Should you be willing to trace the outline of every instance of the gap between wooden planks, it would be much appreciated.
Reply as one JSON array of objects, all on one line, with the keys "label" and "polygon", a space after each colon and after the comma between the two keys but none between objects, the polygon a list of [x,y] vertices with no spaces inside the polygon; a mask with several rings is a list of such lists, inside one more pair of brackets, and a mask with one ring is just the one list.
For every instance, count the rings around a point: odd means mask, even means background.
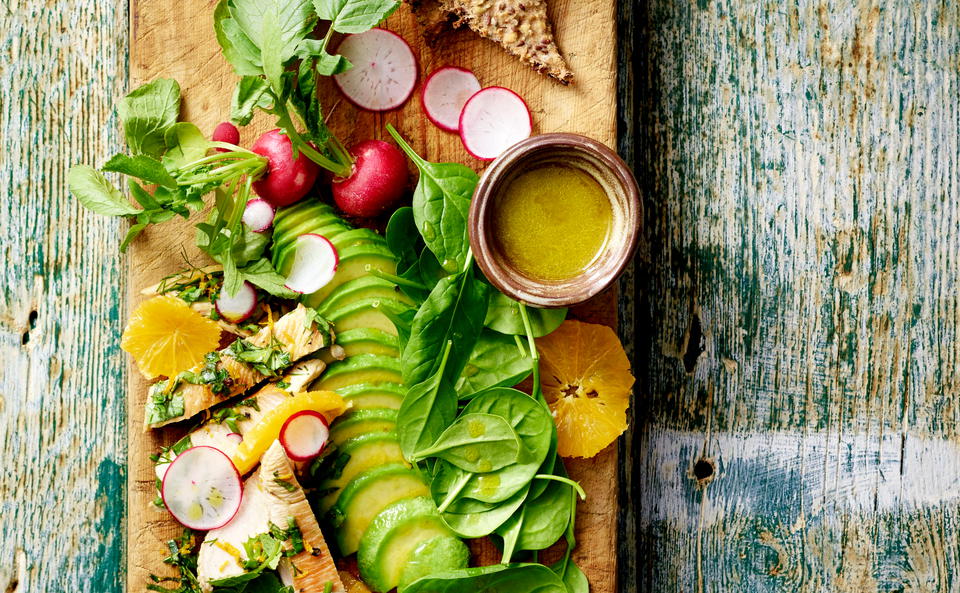
[{"label": "gap between wooden planks", "polygon": [[[426,46],[409,7],[403,4],[385,25],[408,40],[418,58],[420,76],[448,63],[474,70],[482,85],[503,85],[516,91],[526,99],[533,115],[535,133],[562,131],[585,134],[614,147],[616,140],[616,0],[553,0],[549,5],[558,41],[575,74],[574,84],[565,87],[517,62],[493,44],[463,30],[449,34],[435,47]],[[231,96],[237,77],[221,55],[213,33],[212,15],[216,2],[198,0],[170,3],[163,0],[132,0],[131,5],[130,77],[132,88],[157,77],[172,77],[179,81],[184,95],[182,118],[196,123],[204,132],[211,132],[218,122],[228,119]],[[165,542],[180,531],[165,511],[154,508],[154,473],[148,455],[180,438],[178,430],[143,432],[143,410],[147,384],[131,364],[128,375],[129,461],[128,590],[141,591],[151,573],[164,574]],[[578,507],[576,561],[588,576],[594,593],[611,593],[616,590],[617,457],[615,445],[593,459],[567,462],[572,477],[581,482],[589,498]],[[456,136],[438,130],[423,115],[416,95],[398,111],[381,114],[359,112],[328,85],[323,83],[321,91],[332,128],[347,145],[364,138],[387,138],[384,125],[391,122],[426,160],[463,162],[480,171],[485,165],[466,153]],[[205,261],[194,246],[192,223],[178,220],[145,232],[132,246],[127,256],[130,311],[142,300],[139,290],[184,267],[183,254],[193,262]],[[616,293],[609,291],[572,312],[582,320],[617,326]],[[262,116],[242,131],[242,143],[247,145],[274,122]],[[476,560],[483,564],[499,562],[499,553],[487,541],[474,546]],[[541,559],[551,561],[551,553]]]}]

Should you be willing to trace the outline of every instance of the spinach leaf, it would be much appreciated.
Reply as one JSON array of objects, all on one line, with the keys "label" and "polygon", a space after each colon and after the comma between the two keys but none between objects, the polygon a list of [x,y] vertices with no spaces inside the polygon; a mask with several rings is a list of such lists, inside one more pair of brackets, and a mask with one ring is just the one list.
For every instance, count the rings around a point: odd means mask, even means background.
[{"label": "spinach leaf", "polygon": [[387,128],[400,147],[419,169],[420,177],[413,196],[413,211],[416,224],[426,244],[436,257],[442,268],[450,274],[463,269],[468,258],[469,244],[467,223],[472,195],[479,178],[472,169],[458,163],[431,163],[424,160],[408,145],[394,128],[388,124]]},{"label": "spinach leaf", "polygon": [[485,314],[488,291],[484,283],[476,281],[472,264],[464,272],[443,278],[433,289],[414,317],[411,328],[411,335],[401,354],[401,365],[404,383],[414,385],[421,382],[434,373],[438,365],[447,342],[453,341],[445,374],[452,384],[461,373],[468,360],[482,328],[482,320]]},{"label": "spinach leaf", "polygon": [[68,173],[68,184],[69,190],[80,202],[86,208],[101,215],[116,216],[125,216],[134,215],[142,211],[130,204],[120,191],[115,188],[98,170],[86,165],[74,165]]},{"label": "spinach leaf", "polygon": [[515,338],[486,329],[481,333],[457,384],[457,390],[461,399],[465,399],[485,389],[502,386],[511,387],[523,381],[532,371],[532,360],[517,343]]},{"label": "spinach leaf", "polygon": [[590,588],[589,583],[586,577],[573,560],[571,556],[568,554],[562,559],[549,568],[561,578],[566,587],[567,593],[589,593]]},{"label": "spinach leaf", "polygon": [[[491,296],[484,325],[489,328],[500,333],[510,335],[526,335],[518,303],[498,291],[493,290]],[[533,337],[541,337],[553,332],[566,319],[567,309],[541,309],[528,306],[527,310],[533,331]]]},{"label": "spinach leaf", "polygon": [[385,236],[388,248],[399,258],[397,270],[400,275],[418,263],[418,257],[420,238],[415,222],[412,207],[405,206],[397,209],[391,216],[386,227]]},{"label": "spinach leaf", "polygon": [[503,542],[501,563],[509,563],[517,549],[517,542],[524,525],[524,519],[526,506],[522,506],[498,529],[497,533],[501,535]]},{"label": "spinach leaf", "polygon": [[330,25],[332,29],[338,32],[347,34],[364,32],[370,29],[392,14],[400,4],[394,0],[313,0],[314,7],[320,19],[331,21]]},{"label": "spinach leaf", "polygon": [[507,421],[499,416],[481,413],[468,413],[460,416],[443,432],[431,446],[414,452],[414,460],[432,457],[444,459],[459,468],[471,472],[487,472],[496,470],[516,462],[518,458],[520,443],[518,435]]},{"label": "spinach leaf", "polygon": [[397,430],[401,451],[407,460],[413,460],[419,450],[427,447],[436,440],[450,423],[455,419],[457,410],[457,399],[454,390],[444,378],[452,343],[448,341],[442,354],[438,368],[430,377],[410,388],[405,396],[397,413]]},{"label": "spinach leaf", "polygon": [[[575,498],[571,496],[571,486],[563,482],[547,480],[547,486],[539,496],[528,498],[523,507],[524,513],[522,525],[517,534],[516,550],[540,550],[545,549],[557,542],[564,534],[575,508]],[[555,474],[566,477],[566,473],[560,458],[555,456]]]},{"label": "spinach leaf", "polygon": [[465,538],[475,538],[484,537],[493,533],[514,515],[524,502],[528,495],[528,489],[522,489],[511,497],[504,501],[497,503],[484,503],[470,499],[463,499],[453,502],[442,514],[443,521],[458,535]]},{"label": "spinach leaf", "polygon": [[148,155],[138,155],[133,157],[123,154],[116,154],[102,167],[103,171],[120,173],[138,178],[146,182],[171,188],[177,188],[176,180],[168,172],[160,161]]},{"label": "spinach leaf", "polygon": [[295,55],[299,44],[312,30],[316,22],[316,17],[309,0],[228,0],[228,13],[248,40],[259,49],[262,72],[276,93],[282,94],[285,87],[282,78],[284,68]]},{"label": "spinach leaf", "polygon": [[568,593],[567,587],[558,575],[545,566],[538,564],[501,564],[482,567],[468,568],[436,573],[417,580],[401,590],[400,593],[461,593],[467,591],[474,593],[499,593],[508,591],[512,593]]},{"label": "spinach leaf", "polygon": [[179,84],[173,79],[157,79],[132,91],[118,104],[118,115],[123,127],[127,145],[134,155],[144,154],[157,158],[161,156],[165,150],[164,136],[167,130],[176,123],[179,113],[181,95]]},{"label": "spinach leaf", "polygon": [[228,5],[228,0],[219,0],[214,12],[214,27],[217,40],[224,56],[233,67],[238,76],[258,76],[262,74],[260,50],[241,29],[236,20],[231,17]]},{"label": "spinach leaf", "polygon": [[265,79],[258,76],[247,75],[241,78],[238,82],[233,94],[231,104],[231,120],[238,125],[248,125],[252,119],[256,108],[268,110],[273,106],[273,97],[269,92],[269,85]]}]

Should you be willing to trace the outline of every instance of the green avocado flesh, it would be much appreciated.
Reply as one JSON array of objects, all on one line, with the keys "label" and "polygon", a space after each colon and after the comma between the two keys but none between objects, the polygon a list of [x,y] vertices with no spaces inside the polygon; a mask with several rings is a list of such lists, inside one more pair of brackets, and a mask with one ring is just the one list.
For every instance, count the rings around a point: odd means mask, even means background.
[{"label": "green avocado flesh", "polygon": [[353,329],[365,328],[376,329],[392,335],[397,335],[397,329],[393,322],[384,312],[385,307],[395,311],[407,309],[408,305],[392,299],[378,298],[367,298],[347,305],[342,308],[333,311],[323,316],[334,324],[334,328],[339,331],[347,331]]},{"label": "green avocado flesh", "polygon": [[344,489],[330,513],[334,520],[338,545],[342,554],[348,555],[357,551],[360,540],[370,523],[383,509],[400,500],[409,498],[429,496],[429,489],[417,471],[400,464],[392,464],[377,467],[366,471],[354,478]]},{"label": "green avocado flesh", "polygon": [[329,438],[333,444],[338,445],[349,439],[368,433],[385,432],[395,431],[396,425],[396,410],[385,408],[379,409],[361,409],[353,411],[337,419],[330,431]]},{"label": "green avocado flesh", "polygon": [[337,391],[343,387],[360,383],[391,383],[402,384],[402,377],[399,359],[395,357],[364,354],[344,359],[332,364],[317,382],[311,387],[315,390],[324,390]]},{"label": "green avocado flesh", "polygon": [[405,464],[395,432],[381,432],[379,433],[370,433],[355,437],[344,442],[337,453],[333,466],[341,468],[338,474],[329,476],[322,481],[319,490],[324,491],[329,491],[320,501],[320,509],[325,512],[336,503],[342,488],[348,484],[357,475],[371,468],[388,463],[400,463]]},{"label": "green avocado flesh", "polygon": [[410,299],[393,283],[375,276],[367,275],[352,280],[340,285],[322,304],[318,311],[322,316],[327,316],[353,303],[370,299],[390,299],[404,303],[411,304]]},{"label": "green avocado flesh", "polygon": [[[362,244],[345,248],[339,251],[339,262],[333,278],[328,284],[314,293],[304,296],[304,303],[308,306],[315,308],[321,307],[328,296],[334,292],[338,287],[352,280],[365,276],[371,276],[370,270],[378,270],[391,275],[396,274],[397,259],[385,245],[373,244]],[[288,257],[278,269],[281,275],[287,276],[292,259]]]},{"label": "green avocado flesh", "polygon": [[[398,585],[408,564],[421,545],[437,538],[454,537],[451,531],[445,526],[432,499],[424,497],[402,499],[381,511],[372,521],[360,540],[358,552],[358,564],[362,579],[375,591],[385,593]],[[450,553],[440,545],[438,557]],[[431,564],[430,559],[422,559],[427,564]],[[428,548],[427,555],[435,548]]]},{"label": "green avocado flesh", "polygon": [[469,548],[456,536],[443,535],[427,540],[417,546],[413,551],[402,569],[398,585],[401,589],[416,580],[429,575],[451,570],[467,567],[470,557]]},{"label": "green avocado flesh", "polygon": [[355,409],[374,408],[384,408],[399,409],[406,390],[403,386],[395,383],[361,383],[342,387],[335,390]]},{"label": "green avocado flesh", "polygon": [[399,358],[400,354],[397,336],[376,329],[366,328],[359,328],[336,333],[336,346],[343,350],[339,359],[335,358],[331,349],[324,349],[319,357],[328,365],[343,359],[364,354],[369,354]]}]

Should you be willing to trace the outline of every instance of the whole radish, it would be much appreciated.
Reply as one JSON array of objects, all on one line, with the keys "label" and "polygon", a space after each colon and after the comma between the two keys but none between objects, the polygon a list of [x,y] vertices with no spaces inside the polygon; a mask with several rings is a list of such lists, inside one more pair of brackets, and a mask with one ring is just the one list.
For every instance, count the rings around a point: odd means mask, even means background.
[{"label": "whole radish", "polygon": [[354,159],[351,175],[345,178],[335,178],[332,183],[332,193],[337,206],[348,215],[359,217],[375,217],[386,211],[400,199],[405,189],[408,178],[407,164],[404,155],[396,146],[380,140],[367,140],[358,143],[351,148],[350,152]]},{"label": "whole radish", "polygon": [[297,202],[307,194],[316,180],[319,170],[317,165],[301,152],[295,160],[292,154],[292,144],[290,138],[278,129],[274,129],[263,134],[251,147],[252,152],[267,157],[268,161],[267,171],[265,175],[253,183],[253,188],[256,193],[275,207],[283,207]]},{"label": "whole radish", "polygon": [[[231,144],[238,145],[240,140],[240,134],[238,128],[230,122],[221,122],[215,129],[212,135],[212,140],[215,142],[223,142]],[[219,148],[214,149],[218,152],[228,152],[227,148]]]}]

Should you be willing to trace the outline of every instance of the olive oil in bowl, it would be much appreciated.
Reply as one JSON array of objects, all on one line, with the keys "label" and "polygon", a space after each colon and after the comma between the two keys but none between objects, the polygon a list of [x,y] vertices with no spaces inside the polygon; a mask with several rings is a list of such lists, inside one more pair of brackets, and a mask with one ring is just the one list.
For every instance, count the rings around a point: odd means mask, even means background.
[{"label": "olive oil in bowl", "polygon": [[520,173],[511,180],[492,207],[492,231],[497,247],[508,264],[518,272],[535,280],[551,282],[567,280],[580,274],[595,262],[609,238],[613,216],[612,206],[602,186],[590,175],[579,169],[556,164],[545,164]]}]

